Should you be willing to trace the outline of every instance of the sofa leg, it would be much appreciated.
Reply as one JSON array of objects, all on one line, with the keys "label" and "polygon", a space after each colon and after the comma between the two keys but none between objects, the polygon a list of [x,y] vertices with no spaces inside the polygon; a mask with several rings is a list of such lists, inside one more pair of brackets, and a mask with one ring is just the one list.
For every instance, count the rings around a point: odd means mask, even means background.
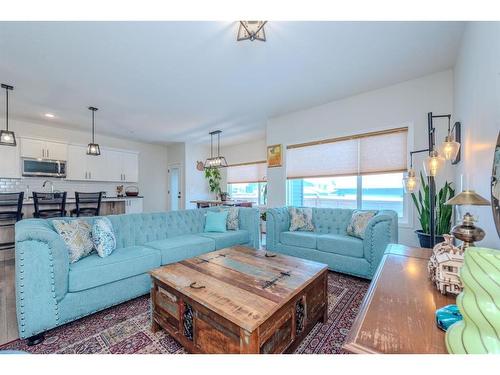
[{"label": "sofa leg", "polygon": [[27,339],[28,341],[27,345],[30,346],[34,346],[39,344],[44,341],[45,338],[43,333],[41,333],[30,337]]}]

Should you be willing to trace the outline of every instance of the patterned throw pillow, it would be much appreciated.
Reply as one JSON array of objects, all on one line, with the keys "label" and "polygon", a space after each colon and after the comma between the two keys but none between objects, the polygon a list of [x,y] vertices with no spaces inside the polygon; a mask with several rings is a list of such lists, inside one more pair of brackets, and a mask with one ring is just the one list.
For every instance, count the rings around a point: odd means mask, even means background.
[{"label": "patterned throw pillow", "polygon": [[363,239],[368,222],[379,212],[377,211],[367,211],[355,210],[352,215],[350,223],[347,228],[347,234],[356,237]]},{"label": "patterned throw pillow", "polygon": [[77,219],[68,221],[60,220],[54,220],[53,223],[55,229],[62,238],[67,246],[69,251],[69,255],[70,263],[73,263],[84,257],[89,255],[93,249],[93,243],[91,237],[91,225],[86,221]]},{"label": "patterned throw pillow", "polygon": [[314,226],[312,222],[312,208],[301,208],[289,207],[290,219],[290,226],[289,231],[314,231]]},{"label": "patterned throw pillow", "polygon": [[238,230],[239,228],[239,208],[237,207],[231,207],[227,208],[223,208],[219,211],[228,211],[227,224],[227,230]]},{"label": "patterned throw pillow", "polygon": [[97,252],[100,257],[105,257],[110,255],[116,248],[116,240],[113,229],[112,224],[108,218],[103,217],[95,220],[92,229],[92,240],[95,248]]}]

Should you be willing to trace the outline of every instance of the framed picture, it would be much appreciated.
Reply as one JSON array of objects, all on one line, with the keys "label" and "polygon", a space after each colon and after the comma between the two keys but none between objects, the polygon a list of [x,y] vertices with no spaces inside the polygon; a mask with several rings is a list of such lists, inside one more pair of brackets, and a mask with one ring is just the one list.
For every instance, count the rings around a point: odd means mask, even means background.
[{"label": "framed picture", "polygon": [[276,145],[272,145],[267,147],[267,160],[268,168],[277,167],[281,167],[282,165],[282,147],[281,143]]}]

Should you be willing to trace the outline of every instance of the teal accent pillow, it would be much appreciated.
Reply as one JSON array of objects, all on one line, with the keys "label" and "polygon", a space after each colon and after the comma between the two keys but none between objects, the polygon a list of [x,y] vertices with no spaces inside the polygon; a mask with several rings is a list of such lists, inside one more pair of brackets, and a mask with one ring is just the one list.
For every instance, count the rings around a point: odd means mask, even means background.
[{"label": "teal accent pillow", "polygon": [[208,211],[206,215],[206,219],[204,231],[207,232],[226,232],[227,230],[226,226],[228,211],[214,212]]},{"label": "teal accent pillow", "polygon": [[110,255],[116,247],[116,238],[113,229],[112,224],[108,218],[103,217],[95,219],[92,229],[92,240],[95,248],[97,252],[100,257],[106,257]]}]

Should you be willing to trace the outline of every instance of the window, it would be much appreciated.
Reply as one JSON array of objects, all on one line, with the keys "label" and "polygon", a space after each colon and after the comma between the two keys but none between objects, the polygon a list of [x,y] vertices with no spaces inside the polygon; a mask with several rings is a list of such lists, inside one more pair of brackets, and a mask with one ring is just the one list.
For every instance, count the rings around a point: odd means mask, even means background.
[{"label": "window", "polygon": [[407,200],[403,193],[402,181],[403,173],[406,169],[407,151],[407,127],[388,131],[366,134],[287,147],[287,204],[292,205],[316,207],[367,209],[381,210],[391,209],[397,212],[402,222],[407,220]]},{"label": "window", "polygon": [[391,209],[397,212],[399,217],[401,218],[405,217],[404,208],[404,193],[402,184],[403,172],[398,173],[371,175],[362,176],[361,189],[362,209],[379,210]]},{"label": "window", "polygon": [[404,202],[404,196],[402,184],[403,172],[397,173],[360,176],[327,177],[319,178],[293,179],[287,181],[287,205],[314,207],[343,208],[373,210],[381,210],[390,209],[396,211],[401,219],[405,217]]},{"label": "window", "polygon": [[267,170],[266,161],[258,161],[260,162],[255,162],[232,165],[225,169],[226,170],[227,186],[227,191],[231,199],[249,201],[259,205],[263,205],[267,203],[267,193],[266,174]]},{"label": "window", "polygon": [[267,193],[266,191],[267,187],[265,182],[260,183],[243,183],[227,184],[227,191],[232,200],[239,200],[248,201],[253,203],[257,205],[262,205],[266,204]]}]

